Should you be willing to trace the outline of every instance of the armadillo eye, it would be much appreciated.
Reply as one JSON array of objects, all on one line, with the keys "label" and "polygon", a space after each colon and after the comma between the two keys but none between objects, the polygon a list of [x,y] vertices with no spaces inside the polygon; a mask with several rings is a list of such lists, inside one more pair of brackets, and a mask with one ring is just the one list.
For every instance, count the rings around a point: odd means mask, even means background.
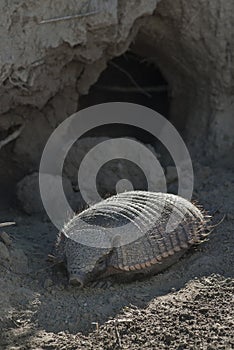
[{"label": "armadillo eye", "polygon": [[105,261],[104,259],[100,259],[98,262],[99,265],[103,264]]}]

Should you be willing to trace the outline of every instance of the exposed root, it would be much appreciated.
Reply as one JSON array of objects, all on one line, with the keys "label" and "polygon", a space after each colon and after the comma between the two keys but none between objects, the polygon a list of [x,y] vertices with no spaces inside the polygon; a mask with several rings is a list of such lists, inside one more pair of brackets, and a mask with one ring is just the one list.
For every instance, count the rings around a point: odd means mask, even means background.
[{"label": "exposed root", "polygon": [[[131,86],[127,87],[121,86],[116,86],[100,85],[96,85],[96,89],[107,91],[121,92],[126,93],[139,93],[139,87],[135,87]],[[163,92],[168,91],[168,87],[165,85],[161,85],[163,86],[145,86],[141,88],[146,92]]]}]

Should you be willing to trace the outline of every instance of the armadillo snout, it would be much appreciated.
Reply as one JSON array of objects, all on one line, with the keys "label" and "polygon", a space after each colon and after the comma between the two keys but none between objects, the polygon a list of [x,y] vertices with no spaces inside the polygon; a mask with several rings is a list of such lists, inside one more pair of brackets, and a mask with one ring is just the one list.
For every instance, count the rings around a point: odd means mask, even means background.
[{"label": "armadillo snout", "polygon": [[74,285],[72,286],[76,286],[82,288],[84,285],[83,281],[81,280],[76,276],[73,276],[69,278],[69,284]]},{"label": "armadillo snout", "polygon": [[70,274],[69,279],[69,284],[73,285],[74,286],[80,287],[80,288],[84,287],[85,281],[85,275],[80,273],[73,273],[75,274]]}]

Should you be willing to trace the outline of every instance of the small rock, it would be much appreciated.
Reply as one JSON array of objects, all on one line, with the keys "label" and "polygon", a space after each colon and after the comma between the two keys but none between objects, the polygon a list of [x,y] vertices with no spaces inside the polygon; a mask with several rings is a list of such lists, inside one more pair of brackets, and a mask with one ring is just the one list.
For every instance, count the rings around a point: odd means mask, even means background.
[{"label": "small rock", "polygon": [[52,286],[53,285],[53,281],[49,278],[47,278],[44,283],[44,288],[46,288],[46,289]]},{"label": "small rock", "polygon": [[[45,210],[42,202],[41,197],[39,186],[39,173],[34,173],[23,178],[17,185],[17,197],[21,205],[23,210],[28,214],[34,214],[38,213],[41,214],[45,214]],[[61,195],[54,190],[54,188],[58,187],[61,180],[61,176],[57,175],[47,174],[41,174],[41,178],[48,194],[47,200],[50,201],[46,204],[49,205],[50,204],[52,208],[58,209],[58,214],[61,206],[60,202],[62,199]],[[73,202],[75,193],[74,192],[70,180],[66,178],[62,178],[63,186],[63,190],[69,202]]]},{"label": "small rock", "polygon": [[[111,141],[106,137],[87,137],[79,139],[72,147],[67,158],[68,161],[64,169],[74,185],[75,191],[82,189],[82,193],[85,193],[85,197],[89,199],[89,202],[94,203],[98,200],[96,188],[97,186],[99,194],[103,198],[105,198],[107,194],[112,194],[116,192],[116,190],[120,192],[134,188],[154,188],[155,191],[164,191],[165,187],[165,180],[164,171],[158,162],[157,175],[155,178],[155,163],[151,159],[157,159],[158,154],[156,154],[155,149],[151,145],[142,143],[138,140],[134,138],[128,138],[128,148],[124,147],[122,143],[108,143],[108,154],[113,154],[114,161],[109,162],[108,165],[103,167],[101,171],[101,176],[97,176],[96,182],[96,186],[93,186],[92,179],[89,175],[90,168],[86,167],[86,172],[85,181],[77,183],[77,174],[74,170],[74,168],[79,169],[81,163],[85,156],[89,153],[89,161],[92,165],[92,169],[99,169],[99,158],[96,152],[88,152],[97,145],[101,145],[102,142]],[[126,165],[125,157],[127,160],[129,154],[136,154],[136,161]],[[145,151],[136,151],[136,144],[141,145]],[[140,169],[146,165],[147,165],[147,174],[144,175]],[[122,155],[119,159],[114,156],[118,153]],[[131,181],[125,182],[121,181],[124,179],[128,179]],[[144,166],[139,168],[136,164]],[[147,177],[147,181],[145,181],[145,176]]]},{"label": "small rock", "polygon": [[168,166],[166,169],[166,177],[167,183],[171,183],[177,180],[178,176],[176,167],[174,166]]},{"label": "small rock", "polygon": [[11,246],[12,242],[12,240],[9,235],[5,232],[3,231],[4,232],[0,232],[0,238],[5,245],[10,246]]},{"label": "small rock", "polygon": [[0,242],[0,260],[3,261],[10,261],[10,254],[8,249],[4,243],[2,242]]}]

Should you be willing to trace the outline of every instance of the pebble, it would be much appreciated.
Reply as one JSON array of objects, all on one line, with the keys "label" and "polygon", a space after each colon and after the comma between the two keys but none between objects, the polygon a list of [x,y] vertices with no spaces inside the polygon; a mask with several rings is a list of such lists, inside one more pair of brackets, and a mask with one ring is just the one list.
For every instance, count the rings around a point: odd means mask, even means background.
[{"label": "pebble", "polygon": [[12,240],[9,235],[5,232],[3,231],[4,232],[0,232],[0,238],[5,245],[10,246],[12,245]]},{"label": "pebble", "polygon": [[[43,203],[41,197],[39,186],[39,173],[36,172],[23,178],[17,185],[17,197],[22,208],[28,215],[35,214],[41,214],[45,215],[45,211]],[[69,201],[74,200],[74,192],[71,183],[69,179],[60,177],[59,175],[45,174],[40,174],[40,177],[46,187],[46,191],[48,195],[49,204],[57,209],[58,213],[61,206],[61,200],[57,193],[53,192],[54,187],[51,185],[58,186],[61,180],[63,182],[63,186],[64,192]],[[50,219],[46,216],[42,219],[46,222]]]},{"label": "pebble", "polygon": [[47,278],[44,283],[44,288],[46,288],[46,289],[52,286],[53,285],[53,281],[49,278]]}]

